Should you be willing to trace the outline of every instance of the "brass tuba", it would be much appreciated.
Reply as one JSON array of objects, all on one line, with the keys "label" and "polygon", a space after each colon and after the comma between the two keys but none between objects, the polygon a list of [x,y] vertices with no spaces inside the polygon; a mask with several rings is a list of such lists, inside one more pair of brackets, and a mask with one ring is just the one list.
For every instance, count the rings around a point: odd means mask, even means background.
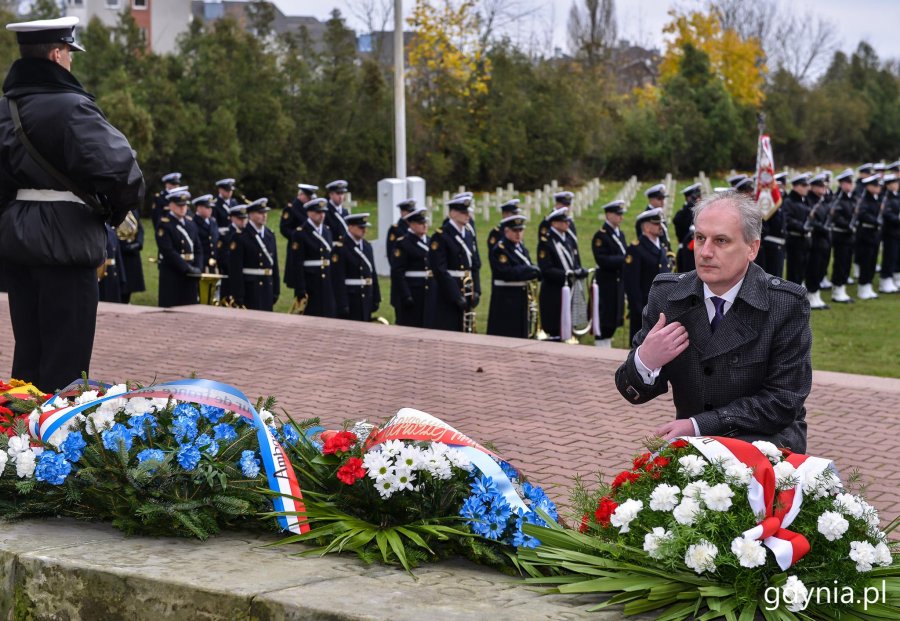
[{"label": "brass tuba", "polygon": [[463,295],[471,308],[463,313],[463,332],[468,333],[476,333],[476,312],[473,306],[475,293],[474,286],[474,281],[471,272],[467,272],[462,281]]},{"label": "brass tuba", "polygon": [[295,297],[292,305],[289,310],[289,314],[304,315],[309,301],[309,295],[307,292],[302,299]]},{"label": "brass tuba", "polygon": [[139,228],[139,224],[134,212],[129,210],[123,222],[116,227],[116,236],[121,241],[129,243],[133,243],[137,237]]},{"label": "brass tuba", "polygon": [[532,280],[528,282],[527,291],[527,303],[528,339],[545,340],[549,337],[541,328],[541,323],[539,300],[539,284],[537,280]]}]

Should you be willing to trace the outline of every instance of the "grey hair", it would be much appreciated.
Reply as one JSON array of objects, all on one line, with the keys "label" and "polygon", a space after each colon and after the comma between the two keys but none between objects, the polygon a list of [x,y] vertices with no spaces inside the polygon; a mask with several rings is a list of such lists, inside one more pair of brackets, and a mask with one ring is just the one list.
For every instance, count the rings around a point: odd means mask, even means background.
[{"label": "grey hair", "polygon": [[734,207],[738,212],[740,217],[744,241],[748,244],[761,239],[762,221],[762,214],[761,210],[755,201],[747,195],[731,190],[714,194],[706,197],[692,208],[693,216],[695,222],[704,210],[720,203],[726,203]]}]

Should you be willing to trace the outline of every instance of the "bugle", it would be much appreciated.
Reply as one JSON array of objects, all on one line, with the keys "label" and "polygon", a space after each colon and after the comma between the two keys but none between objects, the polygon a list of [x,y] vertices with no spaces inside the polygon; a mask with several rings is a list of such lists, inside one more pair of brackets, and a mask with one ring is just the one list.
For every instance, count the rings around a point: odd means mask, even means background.
[{"label": "bugle", "polygon": [[466,272],[462,280],[462,292],[467,304],[467,308],[463,314],[463,332],[468,333],[475,333],[476,329],[476,312],[474,306],[475,291],[474,288],[474,280],[470,272]]}]

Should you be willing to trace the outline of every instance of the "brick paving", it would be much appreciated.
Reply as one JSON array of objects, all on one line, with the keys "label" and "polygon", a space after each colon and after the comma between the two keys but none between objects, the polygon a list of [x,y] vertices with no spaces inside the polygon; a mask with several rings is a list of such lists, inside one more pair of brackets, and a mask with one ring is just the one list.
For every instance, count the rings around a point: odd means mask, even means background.
[{"label": "brick paving", "polygon": [[[574,474],[593,481],[598,470],[607,477],[622,468],[656,426],[674,417],[671,398],[666,395],[640,407],[627,404],[614,387],[613,374],[627,352],[477,335],[465,335],[383,325],[198,306],[168,310],[101,303],[91,376],[106,381],[164,381],[196,375],[236,385],[251,397],[272,394],[293,418],[320,417],[326,425],[337,425],[346,419],[384,420],[402,407],[414,407],[439,417],[481,442],[492,441],[503,455],[522,468],[558,502],[566,503]],[[888,522],[900,513],[900,477],[892,455],[900,452],[900,380],[815,371],[812,394],[808,400],[809,453],[834,459],[843,477],[858,469],[870,500]],[[0,293],[0,343],[11,344],[0,348],[0,376],[11,369],[12,339],[6,297]]]}]

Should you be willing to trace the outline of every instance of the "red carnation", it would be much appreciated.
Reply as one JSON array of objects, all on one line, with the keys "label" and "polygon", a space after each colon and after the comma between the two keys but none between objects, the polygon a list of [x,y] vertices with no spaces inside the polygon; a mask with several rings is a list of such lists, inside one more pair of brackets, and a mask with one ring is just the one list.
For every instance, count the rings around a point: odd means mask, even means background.
[{"label": "red carnation", "polygon": [[331,454],[348,452],[357,441],[357,437],[354,433],[346,431],[342,431],[328,437],[324,441],[322,452],[327,455]]},{"label": "red carnation", "polygon": [[344,483],[351,486],[357,480],[365,476],[366,473],[362,466],[364,462],[359,458],[355,457],[348,459],[346,463],[337,470],[337,478]]},{"label": "red carnation", "polygon": [[581,523],[578,529],[580,533],[586,533],[589,527],[589,514],[585,513],[581,519]]},{"label": "red carnation", "polygon": [[676,449],[680,449],[685,448],[689,446],[689,444],[686,440],[682,439],[680,439],[670,444],[670,447]]},{"label": "red carnation", "polygon": [[616,476],[611,485],[614,490],[617,489],[626,482],[632,483],[638,480],[640,475],[634,472],[628,471],[622,471]]},{"label": "red carnation", "polygon": [[669,464],[670,462],[669,458],[658,456],[653,461],[653,465],[657,468],[663,468]]},{"label": "red carnation", "polygon": [[609,526],[611,516],[618,506],[616,502],[607,497],[602,497],[598,503],[598,507],[595,513],[595,519],[601,526],[605,527]]},{"label": "red carnation", "polygon": [[633,469],[638,470],[642,468],[649,460],[652,455],[648,452],[634,459],[633,464]]}]

